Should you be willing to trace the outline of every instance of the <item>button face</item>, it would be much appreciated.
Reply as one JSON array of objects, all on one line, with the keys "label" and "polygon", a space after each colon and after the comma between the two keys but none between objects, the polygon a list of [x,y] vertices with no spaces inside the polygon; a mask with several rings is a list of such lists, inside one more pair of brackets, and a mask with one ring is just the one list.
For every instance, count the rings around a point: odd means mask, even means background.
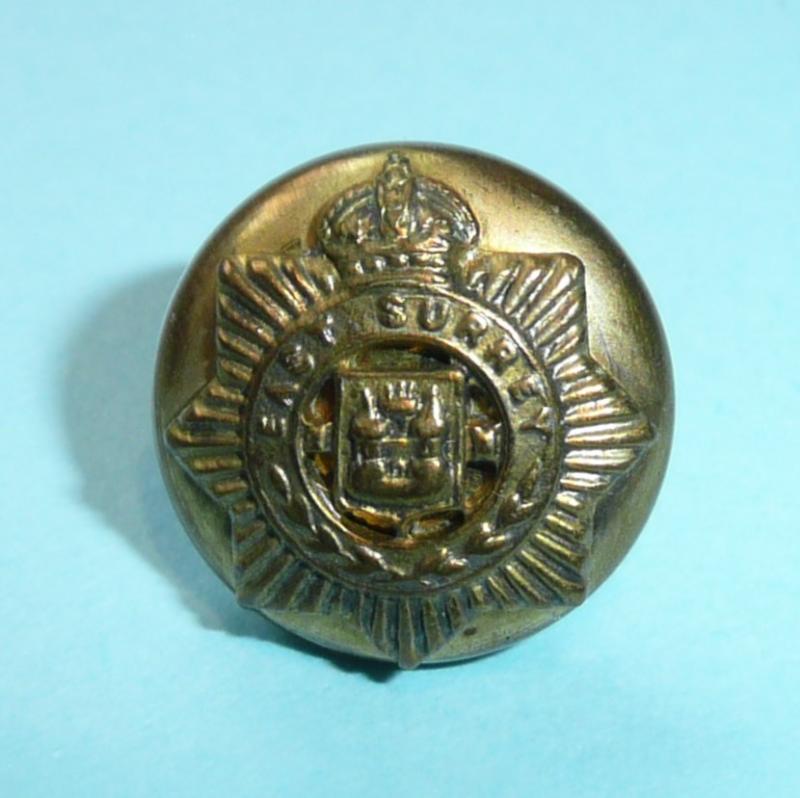
[{"label": "button face", "polygon": [[190,535],[242,603],[306,638],[341,651],[396,661],[403,667],[468,657],[503,647],[566,614],[603,581],[630,547],[650,511],[666,468],[672,429],[672,383],[666,344],[649,297],[625,255],[592,218],[564,194],[525,171],[476,153],[439,147],[396,145],[340,154],[308,166],[265,188],[230,218],[199,254],[180,287],[165,325],[156,377],[156,418],[163,471],[176,507]]}]

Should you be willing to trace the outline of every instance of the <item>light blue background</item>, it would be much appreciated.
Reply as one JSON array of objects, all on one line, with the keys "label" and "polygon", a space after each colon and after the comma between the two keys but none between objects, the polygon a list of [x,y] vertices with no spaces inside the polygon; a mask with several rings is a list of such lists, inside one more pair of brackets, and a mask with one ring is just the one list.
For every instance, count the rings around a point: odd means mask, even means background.
[{"label": "light blue background", "polygon": [[[703,3],[361,2],[357,3],[19,2],[0,2],[0,256],[2,260],[2,437],[0,521],[0,796],[593,796],[797,796],[800,792],[799,721],[798,324],[800,249],[800,9],[797,2]],[[180,271],[213,227],[260,184],[305,160],[358,143],[395,139],[435,140],[487,150],[535,169],[573,194],[605,221],[639,266],[661,310],[675,363],[679,410],[672,467],[656,509],[640,541],[614,576],[584,607],[544,633],[501,654],[460,666],[401,673],[326,654],[294,640],[238,607],[185,538],[169,505],[154,461],[149,414],[152,363],[161,318]]]}]

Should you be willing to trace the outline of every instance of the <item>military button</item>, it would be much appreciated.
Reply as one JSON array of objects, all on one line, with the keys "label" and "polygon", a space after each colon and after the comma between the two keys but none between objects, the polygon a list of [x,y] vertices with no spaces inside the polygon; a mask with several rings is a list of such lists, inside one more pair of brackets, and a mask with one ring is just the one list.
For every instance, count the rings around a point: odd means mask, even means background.
[{"label": "military button", "polygon": [[469,657],[505,646],[544,627],[581,603],[609,574],[633,543],[656,497],[667,464],[672,428],[672,383],[666,343],[649,296],[629,260],[598,223],[564,193],[517,167],[470,151],[399,144],[336,155],[306,166],[264,188],[228,219],[199,253],[180,286],[162,335],[156,382],[156,418],[162,468],[175,505],[191,537],[241,602],[295,633],[333,649],[397,662],[402,667]]}]

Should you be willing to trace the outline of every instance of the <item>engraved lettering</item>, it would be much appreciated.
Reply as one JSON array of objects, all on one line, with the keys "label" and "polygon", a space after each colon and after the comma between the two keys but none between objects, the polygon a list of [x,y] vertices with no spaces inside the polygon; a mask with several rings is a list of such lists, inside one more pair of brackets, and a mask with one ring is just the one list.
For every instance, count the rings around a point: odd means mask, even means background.
[{"label": "engraved lettering", "polygon": [[489,327],[489,323],[483,315],[469,311],[460,322],[456,331],[456,336],[464,341],[469,347],[475,347],[479,341],[486,333]]},{"label": "engraved lettering", "polygon": [[301,375],[310,372],[314,367],[314,360],[313,355],[306,351],[302,344],[296,343],[288,348],[283,354],[282,359],[283,364],[287,370],[297,375]]},{"label": "engraved lettering", "polygon": [[287,423],[286,419],[272,414],[266,414],[261,416],[259,423],[260,430],[265,435],[271,437],[284,437],[287,430]]},{"label": "engraved lettering", "polygon": [[446,324],[449,318],[450,312],[450,303],[443,299],[429,298],[424,301],[419,310],[419,323],[421,328],[431,332],[441,330]]},{"label": "engraved lettering", "polygon": [[539,374],[534,372],[513,382],[508,388],[509,395],[515,403],[520,404],[533,397],[542,397],[545,393],[545,387],[543,379]]},{"label": "engraved lettering", "polygon": [[396,329],[403,326],[407,323],[406,298],[394,293],[379,298],[377,302],[378,310],[378,320],[380,324],[386,327]]},{"label": "engraved lettering", "polygon": [[506,336],[499,340],[488,348],[485,353],[486,358],[493,366],[496,373],[502,374],[508,366],[516,360],[518,356],[518,349],[511,339]]}]

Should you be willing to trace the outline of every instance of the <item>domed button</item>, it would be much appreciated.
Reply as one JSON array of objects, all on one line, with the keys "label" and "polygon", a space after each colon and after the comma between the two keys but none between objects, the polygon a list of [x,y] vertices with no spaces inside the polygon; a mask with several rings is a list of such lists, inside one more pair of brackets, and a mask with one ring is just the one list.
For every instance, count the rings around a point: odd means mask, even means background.
[{"label": "domed button", "polygon": [[164,328],[156,377],[156,421],[163,473],[176,507],[194,542],[242,603],[303,637],[334,649],[396,662],[403,668],[479,655],[534,633],[580,604],[610,573],[640,533],[666,469],[672,430],[672,383],[666,343],[648,294],[626,256],[592,217],[559,190],[517,167],[470,151],[400,144],[335,155],[302,168],[264,188],[224,223],[196,258],[180,286]]}]

